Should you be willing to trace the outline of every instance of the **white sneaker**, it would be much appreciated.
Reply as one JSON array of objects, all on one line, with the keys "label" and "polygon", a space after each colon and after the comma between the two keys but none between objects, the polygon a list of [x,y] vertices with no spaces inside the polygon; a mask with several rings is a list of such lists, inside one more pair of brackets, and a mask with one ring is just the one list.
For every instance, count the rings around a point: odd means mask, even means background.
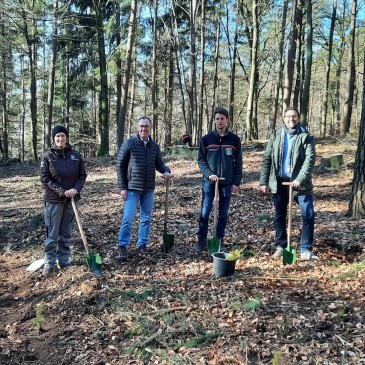
[{"label": "white sneaker", "polygon": [[282,257],[283,253],[283,248],[281,246],[277,246],[275,253],[272,256],[272,258],[276,260],[277,259],[281,257]]},{"label": "white sneaker", "polygon": [[317,256],[312,252],[308,250],[301,252],[301,257],[300,255],[301,260],[319,260],[319,257]]}]

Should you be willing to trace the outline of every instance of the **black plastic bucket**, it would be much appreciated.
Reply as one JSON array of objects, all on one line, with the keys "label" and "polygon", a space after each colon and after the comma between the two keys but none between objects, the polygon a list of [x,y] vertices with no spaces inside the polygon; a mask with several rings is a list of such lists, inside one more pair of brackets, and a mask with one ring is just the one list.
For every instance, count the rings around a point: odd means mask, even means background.
[{"label": "black plastic bucket", "polygon": [[223,252],[217,252],[212,254],[213,258],[213,260],[214,274],[218,277],[225,277],[233,275],[235,271],[236,261],[232,261],[226,260],[226,254]]}]

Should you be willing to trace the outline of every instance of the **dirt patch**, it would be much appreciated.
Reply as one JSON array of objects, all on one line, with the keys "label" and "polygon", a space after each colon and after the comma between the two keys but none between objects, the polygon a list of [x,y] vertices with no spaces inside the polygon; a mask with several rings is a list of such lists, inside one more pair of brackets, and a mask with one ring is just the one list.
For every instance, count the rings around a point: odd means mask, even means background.
[{"label": "dirt patch", "polygon": [[[133,243],[130,248],[130,259],[124,264],[117,263],[117,238],[122,212],[122,208],[116,183],[114,158],[87,161],[88,177],[80,207],[80,213],[89,245],[103,257],[103,275],[100,280],[92,276],[85,264],[82,242],[76,227],[72,239],[73,265],[44,279],[39,271],[32,274],[26,272],[26,266],[42,255],[44,228],[42,209],[43,190],[39,182],[38,166],[22,163],[0,167],[0,251],[0,272],[2,276],[0,287],[0,364],[282,364],[364,364],[365,286],[364,220],[352,220],[346,216],[351,188],[354,147],[343,148],[345,166],[337,171],[316,170],[315,181],[316,234],[315,251],[320,257],[320,262],[300,262],[296,265],[285,266],[270,259],[274,237],[272,221],[273,210],[271,198],[260,194],[258,187],[258,176],[263,151],[248,151],[244,157],[245,172],[243,184],[238,195],[233,198],[226,242],[236,248],[246,246],[247,258],[238,262],[235,274],[229,278],[216,278],[213,274],[213,264],[207,256],[194,256],[194,248],[200,202],[200,174],[194,158],[171,156],[169,164],[176,177],[170,191],[169,231],[175,234],[175,248],[168,256],[161,251],[164,213],[164,183],[158,178],[149,256],[138,255]],[[294,219],[294,238],[300,241],[300,212],[295,206]],[[330,149],[337,150],[338,144],[319,144],[318,152]],[[132,232],[135,240],[137,224]]]}]

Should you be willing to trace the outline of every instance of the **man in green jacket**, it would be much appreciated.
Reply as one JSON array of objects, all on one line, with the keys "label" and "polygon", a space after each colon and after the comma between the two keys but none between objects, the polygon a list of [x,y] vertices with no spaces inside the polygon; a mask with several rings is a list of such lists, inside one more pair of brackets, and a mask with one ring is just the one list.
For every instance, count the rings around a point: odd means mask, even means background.
[{"label": "man in green jacket", "polygon": [[294,192],[294,199],[299,205],[301,211],[302,221],[301,250],[301,259],[306,260],[317,260],[318,258],[312,251],[314,232],[314,220],[315,216],[312,193],[313,189],[312,178],[312,173],[315,162],[315,150],[314,139],[309,133],[299,122],[299,113],[295,108],[289,107],[284,111],[284,124],[272,133],[264,154],[262,164],[260,178],[260,186],[263,193],[273,193],[274,200],[275,214],[274,220],[275,224],[277,248],[273,256],[274,259],[281,257],[287,242],[286,220],[287,214],[287,208],[289,200],[288,186],[283,185],[283,182],[291,182]]}]

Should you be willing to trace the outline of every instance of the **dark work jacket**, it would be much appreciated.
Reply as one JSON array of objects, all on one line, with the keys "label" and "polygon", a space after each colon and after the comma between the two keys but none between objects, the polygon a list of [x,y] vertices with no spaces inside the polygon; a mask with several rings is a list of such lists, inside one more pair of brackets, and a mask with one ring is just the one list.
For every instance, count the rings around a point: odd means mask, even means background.
[{"label": "dark work jacket", "polygon": [[226,179],[222,182],[222,186],[226,184],[239,186],[242,178],[242,151],[240,138],[233,133],[227,130],[226,131],[224,136],[220,136],[216,129],[209,133],[202,138],[199,145],[198,158],[198,164],[205,181],[209,181],[208,177],[211,175],[215,175]]},{"label": "dark work jacket", "polygon": [[130,190],[149,191],[155,189],[155,184],[156,170],[161,173],[170,172],[170,170],[163,162],[159,146],[150,137],[146,146],[137,133],[137,135],[130,138],[122,144],[118,153],[116,166],[119,190]]},{"label": "dark work jacket", "polygon": [[[42,184],[45,189],[44,201],[49,202],[65,202],[67,199],[64,194],[66,190],[75,189],[80,193],[87,177],[83,160],[79,152],[75,151],[68,143],[65,148],[66,149],[60,150],[53,146],[42,155],[40,178]],[[76,201],[80,199],[80,194],[76,194],[75,199]]]},{"label": "dark work jacket", "polygon": [[[312,194],[313,190],[312,175],[315,163],[315,145],[313,136],[299,123],[297,127],[297,136],[292,149],[292,172],[291,181],[298,180],[301,184],[299,188],[293,191],[293,195],[305,195]],[[281,166],[283,143],[282,139],[284,124],[272,133],[263,156],[260,177],[260,186],[268,186],[273,194],[277,193],[278,182],[278,172]]]}]

